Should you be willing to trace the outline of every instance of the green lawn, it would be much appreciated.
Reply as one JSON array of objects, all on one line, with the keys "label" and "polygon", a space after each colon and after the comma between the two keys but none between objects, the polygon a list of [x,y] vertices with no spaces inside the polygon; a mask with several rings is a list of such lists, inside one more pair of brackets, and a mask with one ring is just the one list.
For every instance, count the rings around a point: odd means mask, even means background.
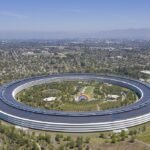
[{"label": "green lawn", "polygon": [[85,86],[84,93],[84,94],[88,95],[91,99],[93,97],[93,93],[94,87],[92,86],[87,86],[86,88]]},{"label": "green lawn", "polygon": [[[122,105],[122,101],[117,101],[115,102],[107,101],[104,104],[102,95],[105,95],[101,93],[116,93],[119,95],[123,89],[121,87],[111,86],[112,87],[103,86],[103,91],[100,87],[100,84],[92,83],[83,83],[80,85],[78,85],[78,82],[69,82],[65,81],[67,82],[59,82],[41,85],[32,87],[22,91],[18,94],[17,95],[17,99],[19,99],[19,101],[31,106],[36,107],[48,109],[60,110],[67,111],[93,111],[97,110],[97,111],[115,108],[119,107],[123,105],[130,104],[132,101],[128,101],[123,104]],[[89,101],[79,102],[77,102],[73,101],[75,96],[77,97],[82,93],[89,97]],[[50,102],[46,102],[42,100],[47,97],[51,97],[52,96],[57,97],[55,101]],[[126,99],[130,96],[133,101],[134,101],[134,97],[133,97],[130,92],[130,95],[128,94]],[[97,86],[97,92],[96,94],[95,90]],[[77,89],[77,91],[75,87],[79,87]]]},{"label": "green lawn", "polygon": [[142,133],[137,135],[137,139],[146,143],[150,144],[150,126],[148,127],[147,127],[146,131]]},{"label": "green lawn", "polygon": [[62,110],[73,111],[87,111],[96,110],[96,104],[99,102],[96,101],[92,101],[94,102],[87,102],[89,103],[84,102],[76,103],[65,103],[65,105],[62,105],[61,108]]}]

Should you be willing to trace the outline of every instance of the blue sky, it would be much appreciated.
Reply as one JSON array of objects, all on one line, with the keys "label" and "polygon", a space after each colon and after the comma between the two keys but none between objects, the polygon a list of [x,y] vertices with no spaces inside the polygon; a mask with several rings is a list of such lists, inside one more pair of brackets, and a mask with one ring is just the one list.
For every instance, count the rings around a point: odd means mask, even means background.
[{"label": "blue sky", "polygon": [[141,28],[150,28],[150,0],[0,0],[0,31],[36,31],[40,32],[47,31],[53,31],[57,32],[72,31],[86,32],[95,31],[109,30],[116,29]]}]

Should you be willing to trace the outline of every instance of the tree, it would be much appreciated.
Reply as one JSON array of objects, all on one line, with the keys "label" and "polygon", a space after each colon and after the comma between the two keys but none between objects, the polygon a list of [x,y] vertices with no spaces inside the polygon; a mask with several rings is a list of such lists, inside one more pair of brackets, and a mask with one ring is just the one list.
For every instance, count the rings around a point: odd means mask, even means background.
[{"label": "tree", "polygon": [[137,130],[134,130],[133,133],[135,136],[137,134]]},{"label": "tree", "polygon": [[60,142],[60,138],[59,134],[56,134],[55,139],[55,141]]},{"label": "tree", "polygon": [[134,134],[132,129],[131,131],[130,129],[129,134],[130,135],[132,136]]},{"label": "tree", "polygon": [[134,143],[135,141],[135,136],[131,136],[131,138],[129,142]]},{"label": "tree", "polygon": [[90,141],[90,137],[86,137],[85,142],[85,143],[89,143]]},{"label": "tree", "polygon": [[34,141],[32,144],[32,149],[30,150],[39,150],[39,149],[36,143]]},{"label": "tree", "polygon": [[81,147],[83,143],[83,137],[77,137],[76,141],[76,145],[77,147]]},{"label": "tree", "polygon": [[62,146],[58,147],[58,150],[65,150],[65,146],[64,145],[60,145]]},{"label": "tree", "polygon": [[121,140],[124,141],[125,140],[126,134],[124,130],[122,130],[120,136],[121,136]]},{"label": "tree", "polygon": [[51,136],[50,136],[47,134],[45,134],[45,141],[50,144],[51,142]]},{"label": "tree", "polygon": [[146,126],[144,125],[142,129],[143,132],[147,131],[146,130]]},{"label": "tree", "polygon": [[71,140],[71,136],[67,136],[66,140],[69,141]]},{"label": "tree", "polygon": [[102,132],[99,136],[100,138],[104,138],[104,134]]},{"label": "tree", "polygon": [[86,150],[90,150],[90,148],[88,144],[85,149]]},{"label": "tree", "polygon": [[69,148],[72,149],[74,149],[75,143],[72,139],[69,144]]},{"label": "tree", "polygon": [[112,143],[116,143],[116,135],[114,133],[111,137],[111,141]]}]

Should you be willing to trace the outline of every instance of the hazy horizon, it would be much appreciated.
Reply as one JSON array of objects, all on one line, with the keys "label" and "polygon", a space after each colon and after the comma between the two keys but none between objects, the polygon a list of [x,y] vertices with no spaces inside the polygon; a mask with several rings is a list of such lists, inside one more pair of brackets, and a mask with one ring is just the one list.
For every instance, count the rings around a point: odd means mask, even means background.
[{"label": "hazy horizon", "polygon": [[146,28],[144,29],[123,29],[107,30],[91,32],[67,32],[63,31],[51,32],[46,31],[48,32],[29,31],[24,32],[20,31],[0,31],[0,39],[62,39],[66,38],[70,39],[77,38],[86,38],[109,39],[137,39],[150,40],[150,28]]},{"label": "hazy horizon", "polygon": [[133,38],[137,36],[137,38],[146,38],[150,39],[149,32],[150,34],[150,22],[149,17],[150,11],[149,7],[150,5],[150,1],[144,0],[143,1],[137,0],[128,0],[124,1],[116,0],[81,0],[72,1],[68,0],[43,0],[28,0],[24,1],[16,0],[11,1],[9,0],[1,0],[0,5],[0,38],[85,38],[105,38],[109,37],[120,38]]}]

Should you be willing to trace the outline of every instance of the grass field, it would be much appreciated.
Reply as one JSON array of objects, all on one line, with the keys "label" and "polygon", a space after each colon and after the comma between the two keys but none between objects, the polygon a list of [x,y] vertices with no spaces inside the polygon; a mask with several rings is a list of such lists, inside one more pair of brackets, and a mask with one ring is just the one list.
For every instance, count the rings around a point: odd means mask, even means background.
[{"label": "grass field", "polygon": [[[54,147],[52,148],[55,150],[60,150],[58,149],[62,146],[68,145],[66,144],[71,142],[69,141],[73,141],[75,142],[78,137],[82,137],[83,141],[82,148],[82,150],[86,150],[86,149],[88,146],[90,150],[150,150],[150,146],[148,144],[150,140],[150,122],[145,124],[130,128],[130,129],[135,130],[139,130],[139,128],[143,129],[143,126],[146,126],[146,130],[142,134],[138,133],[137,133],[135,142],[131,143],[130,140],[130,136],[129,136],[123,141],[116,141],[116,143],[112,143],[110,138],[111,134],[113,134],[112,132],[102,132],[84,133],[71,133],[53,132],[49,132],[37,130],[27,129],[23,131],[25,137],[27,134],[36,135],[34,136],[42,135],[46,135],[46,134],[50,135],[51,139],[51,145],[52,143]],[[10,124],[5,122],[1,121],[2,126],[3,125],[12,127],[13,125]],[[55,136],[59,134],[61,137],[59,142],[57,142],[55,140]],[[89,143],[86,143],[85,141],[88,136],[89,140],[90,138]],[[77,148],[75,145],[73,149],[78,150],[78,146]],[[102,138],[99,136],[103,133],[104,137]],[[36,141],[39,146],[40,142],[41,141]],[[65,146],[63,150],[68,149]],[[69,140],[64,140],[68,138]],[[31,139],[34,140],[34,139],[35,138]],[[19,130],[21,129],[16,129]],[[10,138],[11,140],[11,135]],[[144,142],[141,142],[142,141]]]},{"label": "grass field", "polygon": [[146,143],[150,144],[150,126],[148,127],[147,127],[146,131],[138,135],[137,134],[137,139]]},{"label": "grass field", "polygon": [[[126,89],[126,98],[122,101],[121,102],[122,94],[121,96],[122,91],[125,91],[125,89],[121,87],[116,86],[112,86],[110,87],[101,83],[90,82],[81,82],[79,85],[79,81],[75,81],[69,82],[70,81],[67,81],[63,82],[56,82],[48,84],[45,84],[37,86],[32,87],[22,91],[16,96],[19,101],[31,106],[41,108],[56,110],[71,111],[76,111],[74,112],[83,111],[97,111],[115,108],[132,103],[136,100],[136,99],[134,95],[136,94]],[[120,96],[120,99],[117,99],[117,101],[109,101],[105,100],[105,95],[109,95],[107,94],[116,94]],[[88,102],[87,100],[78,102],[77,100],[81,94],[81,93],[86,95],[88,98]],[[51,102],[47,102],[43,101],[43,99],[49,97],[56,97],[56,100]]]},{"label": "grass field", "polygon": [[62,105],[61,108],[63,110],[72,111],[76,111],[74,112],[79,111],[87,111],[96,110],[97,108],[97,103],[101,103],[100,102],[94,101],[89,101],[91,102],[86,103],[88,102],[73,103],[65,103],[65,105]]},{"label": "grass field", "polygon": [[94,88],[93,86],[87,86],[84,88],[84,92],[82,92],[90,98],[94,97],[93,96],[93,92]]}]

